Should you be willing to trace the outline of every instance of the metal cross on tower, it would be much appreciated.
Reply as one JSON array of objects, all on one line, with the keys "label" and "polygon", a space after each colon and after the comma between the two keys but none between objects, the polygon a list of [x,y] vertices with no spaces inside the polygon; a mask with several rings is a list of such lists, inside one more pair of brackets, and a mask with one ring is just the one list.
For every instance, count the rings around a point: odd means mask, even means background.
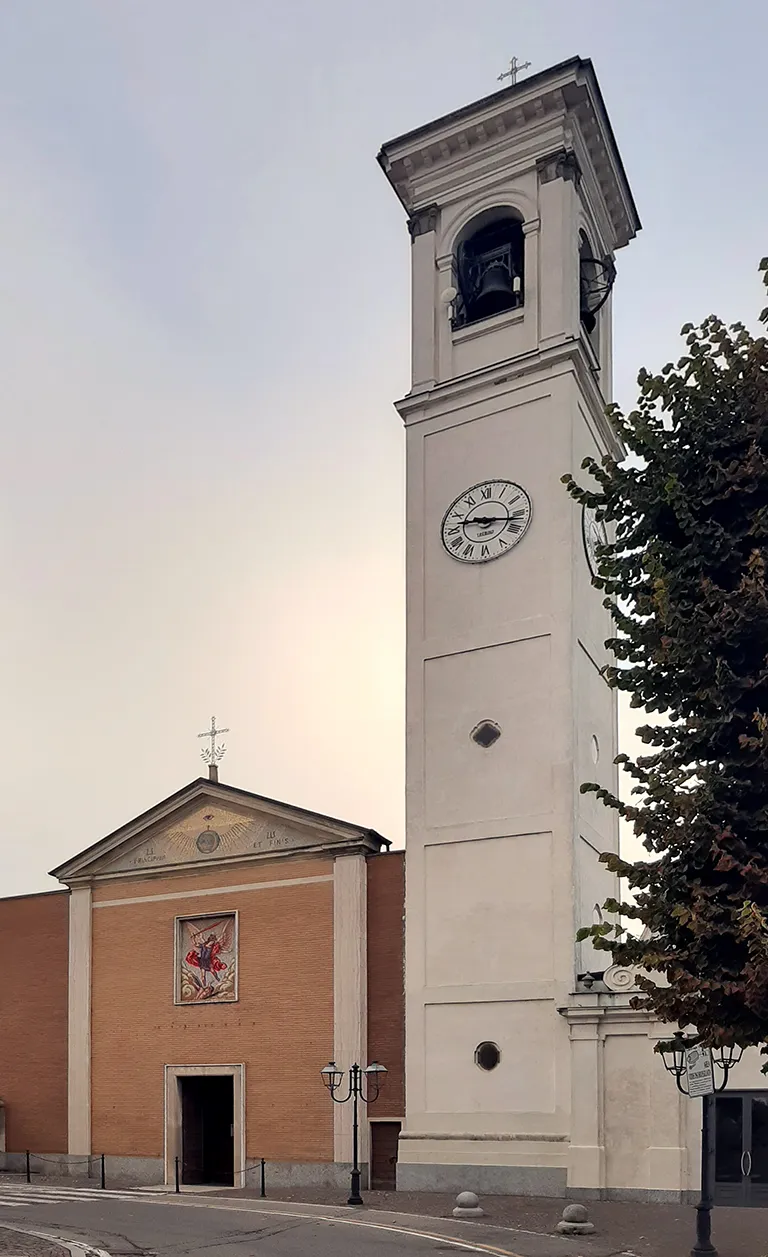
[{"label": "metal cross on tower", "polygon": [[498,76],[498,81],[503,82],[505,78],[510,78],[511,86],[517,83],[518,74],[523,71],[531,67],[531,63],[527,61],[524,63],[519,63],[516,56],[511,59],[508,70]]},{"label": "metal cross on tower", "polygon": [[202,757],[209,767],[209,777],[214,781],[218,780],[218,770],[217,766],[226,751],[226,745],[217,745],[216,740],[218,735],[229,732],[229,728],[217,729],[215,725],[215,717],[212,716],[210,729],[198,734],[198,738],[210,738],[211,742],[210,748],[203,748],[201,752]]}]

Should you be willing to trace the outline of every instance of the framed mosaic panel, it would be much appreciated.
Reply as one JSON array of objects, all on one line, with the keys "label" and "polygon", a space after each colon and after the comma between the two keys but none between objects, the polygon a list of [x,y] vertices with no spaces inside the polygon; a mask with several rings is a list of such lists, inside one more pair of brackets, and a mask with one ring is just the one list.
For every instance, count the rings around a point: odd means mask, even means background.
[{"label": "framed mosaic panel", "polygon": [[238,913],[230,912],[175,918],[174,981],[174,1003],[186,1005],[236,1002],[238,998]]}]

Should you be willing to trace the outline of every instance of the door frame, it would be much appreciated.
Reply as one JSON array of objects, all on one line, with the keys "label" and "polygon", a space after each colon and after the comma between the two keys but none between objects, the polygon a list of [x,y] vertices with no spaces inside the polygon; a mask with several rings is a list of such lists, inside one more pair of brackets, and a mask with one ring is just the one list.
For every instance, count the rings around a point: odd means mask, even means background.
[{"label": "door frame", "polygon": [[[373,1131],[373,1127],[380,1124],[394,1124],[400,1126],[400,1133],[401,1135],[405,1124],[405,1116],[369,1116],[368,1169],[368,1188],[370,1191],[373,1178],[373,1146],[374,1140]],[[398,1158],[396,1158],[395,1167],[395,1181],[396,1179]],[[400,1139],[398,1136],[398,1154],[399,1152]]]},{"label": "door frame", "polygon": [[245,1186],[246,1152],[245,1098],[245,1064],[164,1065],[164,1182],[166,1186],[175,1186],[175,1157],[182,1157],[182,1111],[180,1079],[188,1077],[230,1076],[233,1080],[233,1179],[235,1187]]},{"label": "door frame", "polygon": [[726,1207],[741,1208],[765,1207],[762,1201],[752,1202],[751,1180],[742,1176],[742,1199],[735,1200],[718,1201],[718,1183],[716,1177],[717,1121],[717,1101],[721,1096],[725,1098],[740,1099],[742,1106],[742,1166],[744,1153],[749,1150],[746,1144],[751,1143],[753,1114],[752,1102],[755,1098],[764,1099],[768,1098],[768,1089],[738,1089],[718,1094],[714,1097],[713,1112],[713,1135],[710,1159],[710,1188],[714,1202]]}]

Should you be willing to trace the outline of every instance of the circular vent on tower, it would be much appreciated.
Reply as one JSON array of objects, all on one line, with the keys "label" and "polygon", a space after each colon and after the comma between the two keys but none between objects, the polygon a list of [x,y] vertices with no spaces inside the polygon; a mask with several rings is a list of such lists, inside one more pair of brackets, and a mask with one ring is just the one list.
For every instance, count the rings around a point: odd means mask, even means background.
[{"label": "circular vent on tower", "polygon": [[486,1041],[479,1044],[475,1051],[475,1062],[483,1071],[490,1071],[497,1067],[500,1062],[501,1054],[499,1047],[495,1043]]}]

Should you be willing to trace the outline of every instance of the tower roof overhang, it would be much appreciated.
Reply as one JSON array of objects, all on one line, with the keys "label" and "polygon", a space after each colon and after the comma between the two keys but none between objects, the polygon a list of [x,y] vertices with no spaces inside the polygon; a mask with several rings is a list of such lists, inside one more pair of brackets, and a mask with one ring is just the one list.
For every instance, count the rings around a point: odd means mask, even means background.
[{"label": "tower roof overhang", "polygon": [[483,98],[385,143],[378,154],[379,162],[408,214],[421,207],[420,187],[423,173],[463,159],[468,152],[492,145],[548,117],[558,114],[576,119],[608,211],[617,249],[628,243],[640,229],[641,224],[591,59],[575,57]]}]

